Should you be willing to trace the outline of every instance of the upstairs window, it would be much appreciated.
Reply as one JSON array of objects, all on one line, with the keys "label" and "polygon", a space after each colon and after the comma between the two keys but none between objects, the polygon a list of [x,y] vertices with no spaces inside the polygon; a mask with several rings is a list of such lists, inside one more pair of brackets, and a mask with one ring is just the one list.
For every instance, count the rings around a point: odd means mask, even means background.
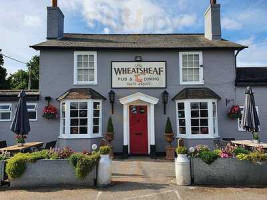
[{"label": "upstairs window", "polygon": [[203,63],[202,52],[181,52],[179,53],[180,77],[180,84],[186,85],[187,84],[204,84],[203,75]]},{"label": "upstairs window", "polygon": [[37,121],[37,104],[35,103],[27,103],[28,117],[30,122],[31,121]]},{"label": "upstairs window", "polygon": [[12,105],[10,104],[0,104],[0,121],[11,121]]},{"label": "upstairs window", "polygon": [[79,52],[74,52],[74,84],[82,84],[80,85],[89,84],[97,84],[97,52],[87,51],[81,51]]}]

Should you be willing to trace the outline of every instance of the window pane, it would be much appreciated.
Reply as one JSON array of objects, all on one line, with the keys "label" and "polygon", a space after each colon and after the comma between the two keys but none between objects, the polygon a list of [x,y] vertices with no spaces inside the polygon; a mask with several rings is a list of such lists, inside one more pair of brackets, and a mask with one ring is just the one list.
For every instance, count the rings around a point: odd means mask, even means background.
[{"label": "window pane", "polygon": [[199,67],[199,56],[200,55],[196,54],[194,56],[194,67]]},{"label": "window pane", "polygon": [[200,116],[203,117],[208,117],[208,111],[206,110],[201,110],[200,112]]},{"label": "window pane", "polygon": [[182,57],[182,61],[183,65],[182,67],[185,68],[187,68],[187,55],[183,55]]},{"label": "window pane", "polygon": [[89,68],[94,68],[94,62],[89,62]]},{"label": "window pane", "polygon": [[80,124],[78,125],[85,126],[87,125],[87,123],[88,120],[87,119],[80,119],[79,122],[80,120]]},{"label": "window pane", "polygon": [[93,133],[99,133],[99,126],[94,126],[93,129]]},{"label": "window pane", "polygon": [[198,118],[199,116],[199,111],[197,110],[192,110],[191,113],[191,118]]},{"label": "window pane", "polygon": [[185,112],[183,111],[178,111],[178,117],[180,118],[184,118],[185,116]]},{"label": "window pane", "polygon": [[81,63],[82,59],[82,55],[78,55],[77,57],[77,61],[80,61]]},{"label": "window pane", "polygon": [[201,119],[200,121],[200,125],[203,126],[208,126],[208,119]]},{"label": "window pane", "polygon": [[188,55],[188,67],[193,67],[193,55]]},{"label": "window pane", "polygon": [[191,129],[191,133],[194,134],[199,134],[200,132],[199,127],[192,127]]},{"label": "window pane", "polygon": [[71,102],[70,105],[70,109],[78,109],[78,103],[76,102]]},{"label": "window pane", "polygon": [[78,126],[78,119],[71,119],[71,123],[70,121],[71,126]]},{"label": "window pane", "polygon": [[100,111],[98,110],[94,110],[93,113],[94,118],[95,117],[99,117],[100,115]]},{"label": "window pane", "polygon": [[90,62],[94,62],[94,55],[89,55],[89,60]]},{"label": "window pane", "polygon": [[186,128],[184,127],[179,127],[179,134],[186,134]]},{"label": "window pane", "polygon": [[77,68],[82,68],[83,66],[82,62],[78,62],[77,64]]},{"label": "window pane", "polygon": [[29,110],[30,109],[35,109],[35,105],[27,105],[27,109]]},{"label": "window pane", "polygon": [[70,113],[70,117],[78,117],[78,111],[76,110],[71,110]]},{"label": "window pane", "polygon": [[184,103],[178,103],[178,110],[184,110]]},{"label": "window pane", "polygon": [[199,119],[191,119],[191,126],[199,126]]},{"label": "window pane", "polygon": [[79,113],[79,117],[87,117],[87,110],[80,110]]},{"label": "window pane", "polygon": [[79,105],[79,109],[87,109],[87,102],[80,102]]},{"label": "window pane", "polygon": [[78,127],[70,127],[70,134],[78,134]]},{"label": "window pane", "polygon": [[184,82],[188,81],[187,74],[187,69],[183,69],[182,72],[182,77]]},{"label": "window pane", "polygon": [[99,125],[99,118],[94,118],[93,121],[93,125]]},{"label": "window pane", "polygon": [[83,62],[83,68],[89,68],[89,63],[87,62]]},{"label": "window pane", "polygon": [[36,112],[35,111],[33,112],[29,112],[28,110],[28,118],[31,120],[36,120]]},{"label": "window pane", "polygon": [[11,110],[11,106],[9,105],[0,105],[0,110]]},{"label": "window pane", "polygon": [[101,109],[100,108],[100,102],[94,102],[93,104],[93,108],[97,110]]},{"label": "window pane", "polygon": [[89,58],[88,55],[83,55],[83,62],[88,62],[89,61],[88,58]]},{"label": "window pane", "polygon": [[197,102],[192,102],[191,104],[190,102],[191,108],[192,109],[199,109],[199,103]]},{"label": "window pane", "polygon": [[87,127],[80,127],[79,130],[80,130],[80,134],[87,134]]},{"label": "window pane", "polygon": [[205,102],[200,102],[200,108],[203,109],[208,109],[208,104]]},{"label": "window pane", "polygon": [[201,127],[201,134],[208,134],[209,132],[208,131],[208,127]]},{"label": "window pane", "polygon": [[0,120],[10,120],[11,116],[11,113],[9,112],[5,112],[7,113],[3,112],[1,113],[0,114]]},{"label": "window pane", "polygon": [[179,119],[179,126],[185,126],[185,119]]}]

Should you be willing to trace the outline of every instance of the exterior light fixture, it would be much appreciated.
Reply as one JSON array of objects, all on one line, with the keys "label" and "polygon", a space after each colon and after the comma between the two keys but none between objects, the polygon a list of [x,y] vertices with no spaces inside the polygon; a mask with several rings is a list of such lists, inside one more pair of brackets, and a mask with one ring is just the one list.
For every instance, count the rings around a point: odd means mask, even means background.
[{"label": "exterior light fixture", "polygon": [[164,114],[166,114],[166,105],[168,102],[169,93],[165,90],[166,91],[162,92],[162,99],[164,106]]},{"label": "exterior light fixture", "polygon": [[45,99],[46,100],[48,105],[51,103],[49,102],[53,99],[49,96],[46,96]]},{"label": "exterior light fixture", "polygon": [[112,89],[109,93],[109,99],[112,106],[112,114],[114,114],[114,107],[115,97],[115,93]]},{"label": "exterior light fixture", "polygon": [[140,62],[142,61],[142,56],[135,56],[135,61]]}]

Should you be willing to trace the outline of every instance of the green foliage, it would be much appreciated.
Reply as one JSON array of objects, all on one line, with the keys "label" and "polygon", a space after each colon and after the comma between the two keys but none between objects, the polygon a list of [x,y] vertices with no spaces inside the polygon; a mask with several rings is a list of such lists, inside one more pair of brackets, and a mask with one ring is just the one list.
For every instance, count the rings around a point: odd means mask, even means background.
[{"label": "green foliage", "polygon": [[10,154],[6,151],[2,151],[0,154],[0,161],[6,160],[10,158]]},{"label": "green foliage", "polygon": [[25,154],[19,153],[15,155],[15,156],[8,160],[6,167],[6,172],[9,178],[12,179],[18,178],[22,176],[26,169],[26,163],[28,159],[28,154]]},{"label": "green foliage", "polygon": [[33,56],[31,60],[27,63],[28,68],[32,69],[31,70],[31,89],[38,89],[39,87],[39,66],[40,68],[39,63],[39,56]]},{"label": "green foliage", "polygon": [[111,147],[109,146],[101,146],[99,150],[99,151],[101,155],[106,155],[110,153],[111,151]]},{"label": "green foliage", "polygon": [[216,152],[212,151],[202,151],[199,156],[205,163],[210,164],[212,163],[219,157],[217,153],[216,155]]},{"label": "green foliage", "polygon": [[10,75],[11,76],[7,79],[9,80],[11,89],[27,89],[28,85],[28,72],[27,72],[23,70],[18,70],[18,71]]},{"label": "green foliage", "polygon": [[4,63],[3,55],[1,53],[0,55],[0,84],[1,82],[0,87],[0,89],[9,89],[9,81],[7,79],[7,72],[6,68],[3,67]]},{"label": "green foliage", "polygon": [[75,173],[77,178],[79,179],[83,179],[90,173],[91,173],[94,168],[98,163],[100,158],[100,154],[99,153],[95,153],[95,154],[89,156],[81,153],[75,153],[70,156],[69,161],[75,169]]},{"label": "green foliage", "polygon": [[179,154],[187,154],[187,148],[182,146],[176,148],[176,153]]},{"label": "green foliage", "polygon": [[173,133],[172,125],[169,117],[168,116],[167,121],[165,127],[165,133]]},{"label": "green foliage", "polygon": [[108,121],[107,130],[107,132],[112,133],[114,133],[114,128],[111,116]]},{"label": "green foliage", "polygon": [[213,151],[216,155],[220,156],[220,155],[222,151],[221,149],[216,149]]},{"label": "green foliage", "polygon": [[255,132],[253,134],[253,140],[259,140],[259,134]]},{"label": "green foliage", "polygon": [[240,154],[249,154],[249,151],[241,147],[237,147],[233,152],[235,156],[236,154],[236,156]]},{"label": "green foliage", "polygon": [[241,153],[237,155],[236,154],[236,158],[240,160],[249,160],[249,155],[247,154]]}]

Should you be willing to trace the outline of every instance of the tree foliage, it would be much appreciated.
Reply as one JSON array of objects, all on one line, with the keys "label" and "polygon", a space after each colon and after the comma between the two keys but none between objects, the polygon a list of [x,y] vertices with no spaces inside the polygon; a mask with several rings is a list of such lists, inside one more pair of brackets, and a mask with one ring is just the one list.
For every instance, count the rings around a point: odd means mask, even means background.
[{"label": "tree foliage", "polygon": [[8,89],[10,88],[9,83],[9,81],[7,79],[7,70],[3,67],[4,63],[3,55],[1,53],[0,55],[0,89]]}]

